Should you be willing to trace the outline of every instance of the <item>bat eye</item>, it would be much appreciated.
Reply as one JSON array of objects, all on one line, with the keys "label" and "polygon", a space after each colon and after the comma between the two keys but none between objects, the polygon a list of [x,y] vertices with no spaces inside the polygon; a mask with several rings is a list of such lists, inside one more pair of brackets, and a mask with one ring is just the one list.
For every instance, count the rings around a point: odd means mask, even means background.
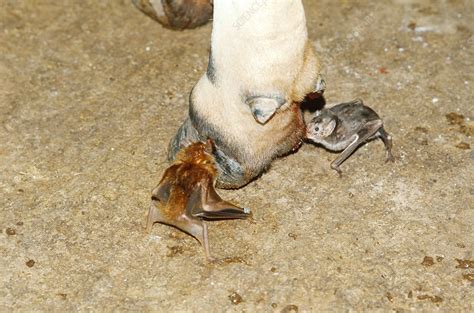
[{"label": "bat eye", "polygon": [[316,132],[319,131],[319,127],[316,126],[314,129]]}]

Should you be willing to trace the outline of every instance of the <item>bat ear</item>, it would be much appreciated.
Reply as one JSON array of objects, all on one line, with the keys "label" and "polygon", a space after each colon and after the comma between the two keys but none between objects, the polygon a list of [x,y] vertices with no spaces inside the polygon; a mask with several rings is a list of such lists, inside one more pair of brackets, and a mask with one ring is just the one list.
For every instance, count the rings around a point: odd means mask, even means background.
[{"label": "bat ear", "polygon": [[362,99],[358,98],[352,101],[353,104],[362,105],[364,104]]},{"label": "bat ear", "polygon": [[328,123],[323,132],[323,137],[327,137],[332,134],[336,127],[337,122],[336,122],[335,118]]},{"label": "bat ear", "polygon": [[205,151],[210,154],[214,154],[213,153],[215,150],[215,145],[212,139],[210,138],[209,137],[206,141],[205,146]]}]

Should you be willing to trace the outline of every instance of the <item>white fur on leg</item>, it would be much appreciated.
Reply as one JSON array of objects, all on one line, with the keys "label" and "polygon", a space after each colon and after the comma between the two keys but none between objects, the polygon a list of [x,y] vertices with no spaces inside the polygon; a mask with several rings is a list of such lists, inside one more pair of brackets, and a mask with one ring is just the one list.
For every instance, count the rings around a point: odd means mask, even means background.
[{"label": "white fur on leg", "polygon": [[[310,92],[314,92],[319,73],[319,63],[308,40],[304,9],[301,0],[215,0],[211,49],[210,67],[207,74],[203,75],[194,88],[191,97],[194,112],[211,125],[214,132],[219,134],[219,140],[228,146],[235,147],[230,156],[240,161],[246,170],[262,170],[278,155],[290,151],[299,141],[298,135],[304,133],[304,126],[295,106]],[[282,105],[276,108],[266,105],[261,119],[255,118],[255,109],[246,101],[250,96],[281,95]]]}]

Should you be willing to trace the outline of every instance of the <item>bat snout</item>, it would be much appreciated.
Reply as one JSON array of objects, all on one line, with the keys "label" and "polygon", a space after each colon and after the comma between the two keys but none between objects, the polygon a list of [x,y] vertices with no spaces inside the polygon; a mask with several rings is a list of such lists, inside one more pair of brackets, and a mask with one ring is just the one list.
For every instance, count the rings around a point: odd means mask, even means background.
[{"label": "bat snout", "polygon": [[312,140],[314,140],[318,138],[319,134],[319,126],[317,126],[313,124],[309,124],[306,130],[306,138]]}]

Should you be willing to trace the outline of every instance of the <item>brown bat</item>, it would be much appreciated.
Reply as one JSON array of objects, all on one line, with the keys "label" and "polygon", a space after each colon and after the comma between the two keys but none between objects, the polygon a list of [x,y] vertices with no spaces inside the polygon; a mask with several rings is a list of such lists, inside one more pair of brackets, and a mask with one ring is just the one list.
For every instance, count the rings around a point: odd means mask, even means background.
[{"label": "brown bat", "polygon": [[153,223],[158,222],[173,226],[195,237],[205,248],[206,257],[211,260],[208,238],[207,226],[204,220],[237,219],[243,219],[250,216],[250,210],[238,207],[222,199],[215,190],[217,171],[213,154],[213,143],[209,140],[205,143],[199,142],[190,144],[179,152],[175,161],[165,172],[159,184],[152,192],[152,202],[149,211],[146,224],[146,230],[150,233]]}]

